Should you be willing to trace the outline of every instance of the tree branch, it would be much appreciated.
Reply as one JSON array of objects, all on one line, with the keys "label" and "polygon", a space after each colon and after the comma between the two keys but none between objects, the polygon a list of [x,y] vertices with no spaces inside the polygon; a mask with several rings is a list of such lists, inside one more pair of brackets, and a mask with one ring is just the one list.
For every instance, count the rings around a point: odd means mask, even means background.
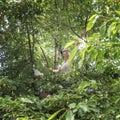
[{"label": "tree branch", "polygon": [[58,64],[58,55],[57,50],[58,46],[57,39],[52,35],[53,38],[55,43],[55,51],[54,64],[54,68],[57,68]]},{"label": "tree branch", "polygon": [[44,57],[44,58],[46,62],[46,65],[49,69],[49,64],[46,56],[44,51],[42,47],[40,45],[40,48]]},{"label": "tree branch", "polygon": [[[86,30],[88,17],[87,15],[85,22],[85,26],[81,34],[80,35],[74,31],[73,27],[70,26],[72,25],[69,26],[72,31],[77,37],[82,39],[82,38],[86,36],[87,31]],[[69,19],[68,18],[69,24],[71,24]],[[87,41],[85,40],[83,41],[87,43]]]},{"label": "tree branch", "polygon": [[33,58],[32,47],[31,42],[29,29],[27,23],[26,24],[26,28],[28,41],[29,49],[30,61],[32,67],[31,67],[33,70]]}]

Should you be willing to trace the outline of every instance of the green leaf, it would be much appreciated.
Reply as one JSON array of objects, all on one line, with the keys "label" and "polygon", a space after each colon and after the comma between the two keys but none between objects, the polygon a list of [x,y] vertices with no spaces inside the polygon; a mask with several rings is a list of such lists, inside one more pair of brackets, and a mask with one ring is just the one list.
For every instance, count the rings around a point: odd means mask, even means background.
[{"label": "green leaf", "polygon": [[78,49],[77,45],[72,51],[68,60],[70,62],[73,60],[78,50]]},{"label": "green leaf", "polygon": [[97,82],[94,80],[90,80],[91,86],[94,88],[98,87],[97,86]]},{"label": "green leaf", "polygon": [[119,15],[120,15],[120,11],[116,10],[115,12]]},{"label": "green leaf", "polygon": [[89,21],[87,25],[87,31],[91,30],[99,16],[96,14],[95,14],[91,16],[88,21]]},{"label": "green leaf", "polygon": [[25,103],[34,103],[34,102],[27,98],[21,98],[21,101]]},{"label": "green leaf", "polygon": [[112,23],[109,27],[107,33],[108,31],[108,37],[110,37],[110,36],[115,34],[117,30],[116,31],[116,26],[117,22],[112,22]]},{"label": "green leaf", "polygon": [[101,25],[100,29],[100,33],[102,34],[99,34],[103,37],[105,37],[106,31],[106,25],[108,21],[106,23],[106,21]]},{"label": "green leaf", "polygon": [[81,82],[81,83],[78,88],[79,91],[83,91],[85,87],[89,86],[90,83],[86,81],[85,81]]},{"label": "green leaf", "polygon": [[17,120],[29,120],[29,118],[27,117],[21,117],[19,118],[15,119]]},{"label": "green leaf", "polygon": [[61,109],[52,114],[48,120],[51,120],[55,118],[63,109]]},{"label": "green leaf", "polygon": [[116,105],[120,100],[120,98],[118,98],[115,102]]},{"label": "green leaf", "polygon": [[75,44],[75,41],[70,41],[72,42],[67,43],[64,48],[67,48],[72,45]]},{"label": "green leaf", "polygon": [[82,103],[78,104],[79,108],[80,108],[85,112],[89,111],[88,106],[84,104],[80,104]]},{"label": "green leaf", "polygon": [[66,110],[59,118],[59,120],[65,120],[65,116],[67,112]]},{"label": "green leaf", "polygon": [[76,103],[72,103],[67,106],[70,108],[75,108],[76,107]]},{"label": "green leaf", "polygon": [[67,120],[74,120],[74,115],[72,111],[73,110],[69,110],[68,112],[67,110],[66,119]]},{"label": "green leaf", "polygon": [[119,119],[120,118],[120,114],[116,116],[116,119]]},{"label": "green leaf", "polygon": [[100,35],[100,33],[93,33],[92,38],[93,36],[94,41],[99,39]]},{"label": "green leaf", "polygon": [[92,47],[89,52],[90,58],[89,57],[90,61],[94,61],[98,55],[98,53],[97,49],[96,49],[93,47]]},{"label": "green leaf", "polygon": [[81,55],[80,64],[83,65],[83,62],[85,58],[85,54],[88,48],[87,46],[86,48],[80,51],[80,57]]}]

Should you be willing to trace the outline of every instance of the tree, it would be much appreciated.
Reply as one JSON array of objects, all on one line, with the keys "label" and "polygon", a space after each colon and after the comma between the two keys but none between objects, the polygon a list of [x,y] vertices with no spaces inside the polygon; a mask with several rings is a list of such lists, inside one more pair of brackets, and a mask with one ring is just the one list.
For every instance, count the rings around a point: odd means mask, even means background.
[{"label": "tree", "polygon": [[[79,0],[28,0],[15,1],[9,0],[2,0],[0,3],[0,50],[0,101],[0,112],[1,110],[0,118],[3,119],[52,119],[61,119],[59,120],[76,119],[86,120],[95,119],[120,119],[119,109],[120,95],[119,89],[120,83],[119,69],[120,63],[119,41],[120,33],[120,22],[119,18],[120,14],[119,7],[120,3],[116,0],[105,0],[107,1],[99,0],[85,0],[87,1]],[[59,56],[61,48],[69,48],[71,52],[70,61],[76,56],[76,60],[74,62],[74,72],[69,75],[71,76],[64,76],[64,81],[62,76],[51,73],[48,68],[51,67],[57,67],[62,60]],[[86,47],[79,51],[75,44],[84,34],[85,36]],[[33,68],[34,64],[41,74],[40,80],[34,79]],[[42,97],[44,92],[45,98]],[[70,85],[66,84],[70,81]]]}]

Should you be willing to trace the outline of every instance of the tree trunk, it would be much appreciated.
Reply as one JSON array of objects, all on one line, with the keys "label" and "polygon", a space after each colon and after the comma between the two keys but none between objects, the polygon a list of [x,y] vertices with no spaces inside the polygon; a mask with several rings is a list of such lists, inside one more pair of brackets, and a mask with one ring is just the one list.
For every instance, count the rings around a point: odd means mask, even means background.
[{"label": "tree trunk", "polygon": [[29,28],[27,24],[26,23],[26,28],[28,41],[29,50],[29,54],[31,67],[31,71],[33,72],[33,63],[34,65],[33,60],[33,53],[31,41],[30,36]]},{"label": "tree trunk", "polygon": [[[58,40],[59,26],[59,19],[60,21],[59,16],[59,11],[57,11],[58,15],[56,16],[57,18],[57,29],[56,27],[57,35],[54,37],[53,35],[55,47],[54,49],[55,53],[54,60],[54,68],[56,69],[58,66]],[[55,6],[57,10],[58,8],[58,2],[59,1],[55,0]]]},{"label": "tree trunk", "polygon": [[40,45],[40,48],[44,57],[44,58],[46,62],[46,65],[49,69],[49,64],[46,56],[44,51],[42,47]]},{"label": "tree trunk", "polygon": [[58,39],[54,38],[55,46],[55,51],[54,64],[54,65],[55,70],[58,66],[58,45],[57,40]]}]

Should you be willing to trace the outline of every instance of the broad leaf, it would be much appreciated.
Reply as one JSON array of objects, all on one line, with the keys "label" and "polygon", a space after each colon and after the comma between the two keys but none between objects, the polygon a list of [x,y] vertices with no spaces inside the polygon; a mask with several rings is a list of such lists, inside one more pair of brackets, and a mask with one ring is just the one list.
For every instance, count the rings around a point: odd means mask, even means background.
[{"label": "broad leaf", "polygon": [[90,17],[88,21],[89,21],[87,25],[87,31],[91,30],[94,25],[96,21],[99,16],[96,14],[94,14],[94,15]]},{"label": "broad leaf", "polygon": [[34,103],[34,102],[27,98],[21,98],[21,101],[25,103]]},{"label": "broad leaf", "polygon": [[74,120],[74,115],[72,111],[73,110],[69,110],[68,112],[67,110],[66,119],[67,120]]},{"label": "broad leaf", "polygon": [[82,67],[83,63],[83,62],[85,58],[85,54],[87,50],[88,47],[86,47],[86,48],[80,51],[80,57],[81,55],[80,63]]},{"label": "broad leaf", "polygon": [[85,112],[89,111],[88,106],[84,104],[78,104],[79,108],[83,110]]},{"label": "broad leaf", "polygon": [[67,113],[67,111],[66,111],[60,116],[59,120],[65,120],[65,117]]},{"label": "broad leaf", "polygon": [[78,50],[78,49],[77,45],[72,51],[71,53],[68,61],[71,62],[74,58]]},{"label": "broad leaf", "polygon": [[79,91],[83,91],[85,87],[89,86],[90,83],[86,81],[82,81],[84,82],[81,82],[80,86],[78,88]]},{"label": "broad leaf", "polygon": [[110,37],[110,36],[115,34],[116,32],[116,26],[117,22],[112,22],[112,23],[109,27],[107,33],[108,31],[108,37]]},{"label": "broad leaf", "polygon": [[71,105],[70,103],[68,107],[71,108],[75,108],[76,107],[76,103],[71,103]]},{"label": "broad leaf", "polygon": [[75,41],[70,41],[72,42],[67,43],[64,48],[67,48],[72,45],[75,44]]},{"label": "broad leaf", "polygon": [[120,11],[116,10],[115,12],[119,15],[120,15]]},{"label": "broad leaf", "polygon": [[100,32],[101,37],[103,37],[104,38],[106,33],[106,29],[107,25],[106,27],[107,22],[106,21],[101,25]]},{"label": "broad leaf", "polygon": [[61,109],[52,114],[48,120],[52,120],[64,109]]}]

